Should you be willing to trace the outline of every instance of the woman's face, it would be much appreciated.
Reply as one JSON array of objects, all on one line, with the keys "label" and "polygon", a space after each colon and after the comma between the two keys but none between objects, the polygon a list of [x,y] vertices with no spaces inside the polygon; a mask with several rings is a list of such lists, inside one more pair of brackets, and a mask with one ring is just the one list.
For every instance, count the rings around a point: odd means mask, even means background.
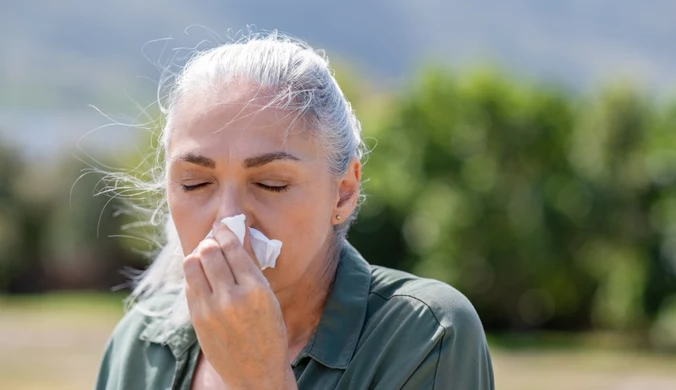
[{"label": "woman's face", "polygon": [[347,218],[354,208],[357,200],[360,170],[359,163],[354,160],[344,178],[336,178],[330,174],[325,155],[321,146],[298,121],[294,122],[295,114],[274,108],[261,109],[268,101],[262,99],[252,100],[257,88],[243,83],[229,85],[226,99],[219,98],[216,105],[213,99],[206,95],[183,96],[174,113],[172,130],[168,142],[168,167],[167,188],[169,208],[185,255],[191,253],[211,229],[214,222],[233,215],[246,214],[246,224],[260,231],[268,237],[282,241],[283,247],[275,268],[264,270],[274,292],[278,292],[299,284],[304,276],[310,277],[313,272],[320,273],[326,268],[327,255],[333,235],[333,225],[339,223],[335,215]]}]

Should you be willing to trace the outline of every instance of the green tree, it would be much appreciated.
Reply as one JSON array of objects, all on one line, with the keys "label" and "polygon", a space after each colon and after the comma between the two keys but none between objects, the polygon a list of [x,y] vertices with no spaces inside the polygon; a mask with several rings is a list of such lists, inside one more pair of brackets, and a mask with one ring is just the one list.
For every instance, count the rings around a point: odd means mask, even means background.
[{"label": "green tree", "polygon": [[493,71],[481,71],[459,77],[444,69],[429,69],[405,91],[377,131],[379,142],[365,169],[369,199],[350,238],[373,262],[409,270],[451,283],[465,293],[477,307],[488,327],[500,329],[530,329],[534,328],[585,329],[591,326],[631,330],[646,330],[662,301],[674,291],[673,270],[668,270],[671,220],[666,215],[673,207],[672,174],[676,171],[671,146],[676,140],[668,125],[670,114],[659,116],[654,105],[629,88],[611,88],[598,95],[583,99],[565,93],[559,89],[513,81]]}]

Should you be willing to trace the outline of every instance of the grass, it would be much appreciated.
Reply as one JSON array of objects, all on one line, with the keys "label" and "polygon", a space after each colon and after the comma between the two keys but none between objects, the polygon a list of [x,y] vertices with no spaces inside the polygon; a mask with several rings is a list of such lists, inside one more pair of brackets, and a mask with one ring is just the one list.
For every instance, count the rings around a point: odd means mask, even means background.
[{"label": "grass", "polygon": [[[103,349],[110,333],[122,314],[122,295],[88,294],[77,293],[19,297],[0,297],[0,389],[25,390],[49,389],[62,390],[92,389]],[[605,343],[589,343],[595,336],[546,335],[535,337],[490,337],[497,388],[503,390],[567,389],[672,390],[676,389],[676,355],[660,354],[629,349],[622,346],[607,347]]]},{"label": "grass", "polygon": [[26,390],[39,389],[92,389],[102,349],[110,333],[122,314],[122,294],[92,294],[55,294],[15,297],[0,297],[0,389]]}]

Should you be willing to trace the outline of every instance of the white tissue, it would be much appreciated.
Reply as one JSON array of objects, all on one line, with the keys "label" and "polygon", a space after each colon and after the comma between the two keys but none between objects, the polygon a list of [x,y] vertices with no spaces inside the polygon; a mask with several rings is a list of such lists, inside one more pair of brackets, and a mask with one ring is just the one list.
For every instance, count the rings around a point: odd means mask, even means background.
[{"label": "white tissue", "polygon": [[[249,228],[250,237],[253,250],[262,270],[275,267],[277,257],[279,256],[281,250],[282,242],[274,239],[269,239],[261,232],[253,228]],[[234,216],[225,218],[221,220],[238,238],[243,245],[246,227],[245,222],[246,218],[244,214]],[[210,231],[205,238],[213,237],[213,231]]]}]

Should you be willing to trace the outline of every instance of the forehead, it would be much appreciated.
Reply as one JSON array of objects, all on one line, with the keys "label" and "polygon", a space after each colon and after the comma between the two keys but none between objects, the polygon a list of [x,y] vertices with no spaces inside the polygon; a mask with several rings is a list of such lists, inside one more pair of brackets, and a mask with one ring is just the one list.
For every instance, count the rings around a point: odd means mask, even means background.
[{"label": "forehead", "polygon": [[271,94],[250,83],[231,83],[217,92],[206,93],[190,92],[180,98],[172,114],[172,126],[168,140],[168,153],[172,155],[188,152],[197,152],[217,158],[222,153],[247,156],[252,154],[282,151],[292,152],[306,159],[316,160],[324,153],[319,143],[309,130],[304,126],[304,122],[294,110],[278,108],[271,104],[272,98]]}]

